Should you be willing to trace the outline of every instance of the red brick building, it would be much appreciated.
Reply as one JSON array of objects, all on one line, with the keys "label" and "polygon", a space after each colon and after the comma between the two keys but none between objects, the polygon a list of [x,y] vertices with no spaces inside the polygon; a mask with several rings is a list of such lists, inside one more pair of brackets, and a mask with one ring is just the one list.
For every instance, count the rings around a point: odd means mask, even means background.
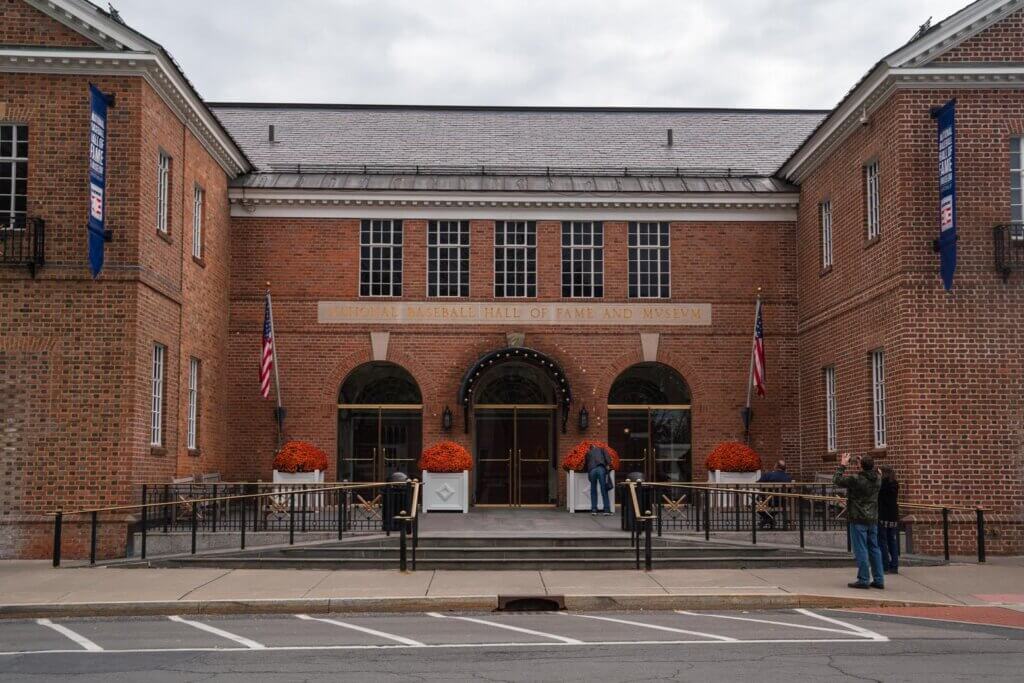
[{"label": "red brick building", "polygon": [[[705,454],[718,442],[742,438],[755,296],[763,295],[768,394],[754,400],[750,440],[767,460],[784,456],[800,479],[831,470],[839,451],[871,452],[899,471],[908,500],[984,506],[990,510],[990,551],[1024,550],[1024,459],[1022,453],[1021,288],[1016,228],[993,229],[1020,221],[1024,124],[1024,1],[981,0],[920,34],[876,65],[832,111],[355,106],[204,103],[163,48],[84,0],[0,0],[0,217],[4,266],[0,271],[0,556],[44,556],[53,509],[129,502],[139,483],[208,471],[233,480],[268,479],[278,437],[272,401],[261,398],[257,378],[266,283],[271,282],[285,436],[312,441],[334,456],[327,478],[374,479],[397,469],[413,472],[420,448],[446,437],[464,444],[476,457],[471,490],[476,504],[551,504],[565,496],[557,459],[582,438],[608,439],[634,468],[658,479],[703,479]],[[116,97],[108,118],[107,262],[96,280],[86,266],[90,82]],[[936,124],[930,110],[956,98],[959,266],[951,293],[939,280]],[[124,520],[112,520],[103,533],[111,552],[124,542]]]}]

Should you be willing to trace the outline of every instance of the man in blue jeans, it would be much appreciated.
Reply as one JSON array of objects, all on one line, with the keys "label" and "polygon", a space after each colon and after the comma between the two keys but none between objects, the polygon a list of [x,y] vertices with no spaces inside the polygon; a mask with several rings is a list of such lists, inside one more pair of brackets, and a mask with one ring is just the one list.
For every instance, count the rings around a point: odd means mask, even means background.
[{"label": "man in blue jeans", "polygon": [[607,480],[608,474],[611,470],[611,461],[606,449],[592,444],[588,449],[585,458],[585,466],[590,484],[591,514],[594,515],[598,514],[597,505],[597,494],[599,489],[603,499],[604,508],[601,514],[612,515],[607,486]]},{"label": "man in blue jeans", "polygon": [[[848,584],[850,588],[864,589],[873,588],[884,589],[884,572],[878,538],[878,498],[881,481],[871,456],[851,459],[850,454],[844,453],[840,459],[840,466],[832,479],[835,486],[847,489],[847,514],[852,547],[858,568],[857,581]],[[856,467],[859,463],[860,471],[851,475],[844,474],[847,466]]]}]

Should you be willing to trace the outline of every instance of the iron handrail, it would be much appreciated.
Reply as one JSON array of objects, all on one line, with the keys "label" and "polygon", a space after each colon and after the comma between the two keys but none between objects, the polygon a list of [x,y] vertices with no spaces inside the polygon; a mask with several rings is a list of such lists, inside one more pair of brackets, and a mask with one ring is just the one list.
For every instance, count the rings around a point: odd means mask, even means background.
[{"label": "iron handrail", "polygon": [[401,521],[399,557],[400,571],[406,572],[408,568],[408,543],[407,539],[408,533],[412,531],[412,571],[416,570],[416,552],[418,544],[418,524],[417,509],[419,505],[419,495],[421,484],[418,480],[414,479],[409,482],[412,487],[412,495],[410,511],[403,510],[399,515],[395,515],[394,519]]}]

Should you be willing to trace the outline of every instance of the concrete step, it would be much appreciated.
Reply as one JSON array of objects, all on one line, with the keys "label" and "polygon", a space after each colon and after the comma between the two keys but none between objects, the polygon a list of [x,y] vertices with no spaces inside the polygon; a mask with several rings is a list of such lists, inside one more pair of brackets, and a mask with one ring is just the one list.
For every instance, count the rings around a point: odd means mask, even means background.
[{"label": "concrete step", "polygon": [[[500,559],[544,559],[568,558],[597,559],[613,557],[632,556],[636,551],[627,546],[572,546],[568,547],[528,546],[445,547],[420,545],[417,552],[419,559],[465,559],[469,560]],[[369,558],[392,559],[397,560],[400,551],[397,546],[372,548],[356,547],[309,547],[280,549],[280,557],[319,559],[346,559]],[[777,553],[777,549],[750,547],[741,551],[728,547],[679,547],[663,546],[653,550],[657,556],[667,558],[696,557],[730,557],[739,554],[747,556],[763,556]]]}]

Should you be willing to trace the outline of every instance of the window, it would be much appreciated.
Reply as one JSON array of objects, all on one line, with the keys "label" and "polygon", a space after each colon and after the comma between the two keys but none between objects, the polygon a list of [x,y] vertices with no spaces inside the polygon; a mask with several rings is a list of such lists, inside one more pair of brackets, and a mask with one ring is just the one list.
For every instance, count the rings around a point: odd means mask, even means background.
[{"label": "window", "polygon": [[159,156],[157,174],[157,214],[156,218],[157,222],[156,227],[159,232],[165,234],[169,233],[169,213],[170,209],[169,196],[171,157],[164,152],[160,152]]},{"label": "window", "polygon": [[199,376],[200,378],[200,361],[194,357],[190,359],[188,386],[188,400],[186,441],[188,450],[196,450],[198,442],[197,434],[198,428]]},{"label": "window", "polygon": [[822,256],[822,268],[825,269],[832,267],[832,213],[830,200],[825,200],[819,206],[819,220],[821,236]]},{"label": "window", "polygon": [[628,294],[630,298],[669,298],[670,291],[669,223],[634,222],[629,224],[628,244],[629,256],[629,277]]},{"label": "window", "polygon": [[0,125],[0,227],[13,228],[13,224],[25,218],[27,207],[28,153],[28,129],[26,125]]},{"label": "window", "polygon": [[469,221],[429,221],[428,226],[428,288],[427,295],[431,297],[469,297]]},{"label": "window", "polygon": [[827,451],[831,453],[837,451],[837,414],[836,391],[836,374],[834,365],[824,368],[825,392],[826,418],[826,439]]},{"label": "window", "polygon": [[880,214],[879,165],[877,161],[873,161],[864,166],[864,183],[866,202],[866,227],[868,240],[872,240],[881,236]]},{"label": "window", "polygon": [[603,297],[603,224],[599,222],[588,222],[566,221],[562,223],[562,296],[567,298],[572,297]]},{"label": "window", "polygon": [[203,255],[203,233],[204,205],[205,193],[202,187],[197,185],[194,190],[193,215],[193,235],[192,254],[195,259],[202,259]]},{"label": "window", "polygon": [[152,446],[162,446],[162,417],[164,382],[164,366],[166,347],[160,344],[155,344],[153,348],[152,367],[152,397],[151,420],[151,438],[150,442]]},{"label": "window", "polygon": [[1011,139],[1010,167],[1011,177],[1011,219],[1014,224],[1011,228],[1011,239],[1020,241],[1024,239],[1024,199],[1022,199],[1022,188],[1024,188],[1024,137],[1016,137]]},{"label": "window", "polygon": [[882,350],[876,350],[871,353],[873,400],[874,436],[874,444],[876,448],[886,447],[886,404],[884,354]]},{"label": "window", "polygon": [[360,296],[402,296],[402,233],[403,225],[401,220],[388,220],[363,220],[361,224],[360,243]]},{"label": "window", "polygon": [[497,221],[495,225],[494,288],[494,297],[536,297],[536,223],[531,221]]}]

